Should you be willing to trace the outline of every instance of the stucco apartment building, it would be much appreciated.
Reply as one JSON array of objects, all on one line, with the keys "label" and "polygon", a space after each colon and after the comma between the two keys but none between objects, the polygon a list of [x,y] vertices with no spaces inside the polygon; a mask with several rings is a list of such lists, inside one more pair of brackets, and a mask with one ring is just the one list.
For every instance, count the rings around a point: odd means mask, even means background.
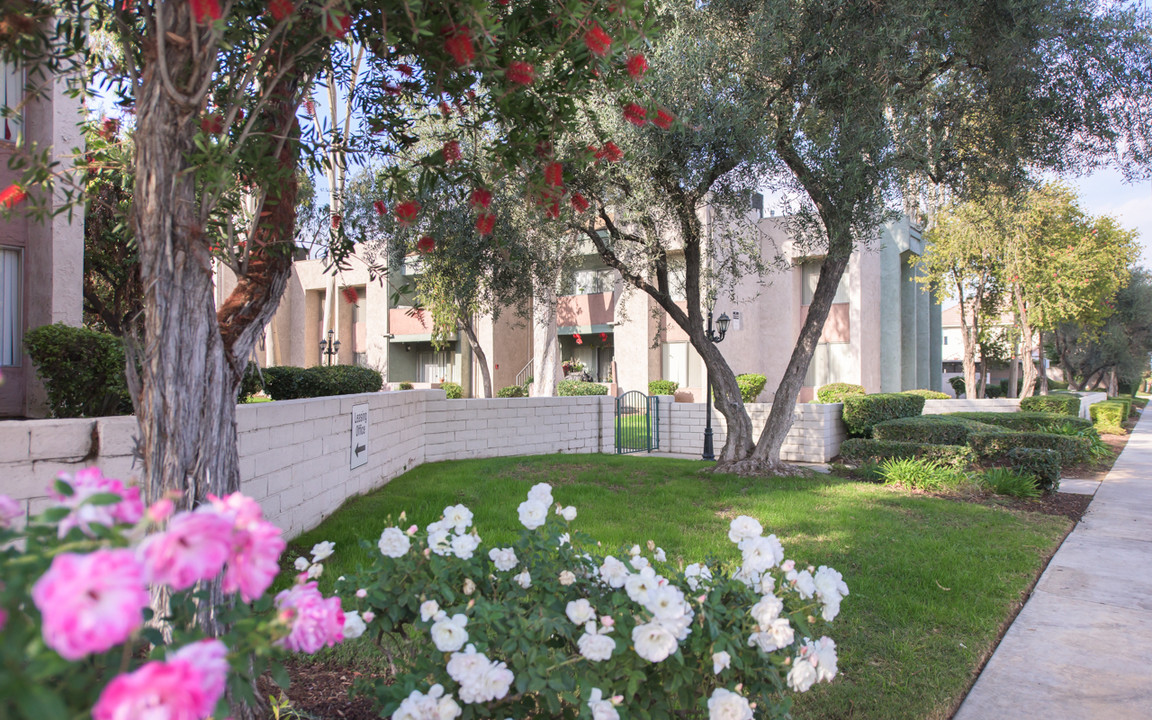
[{"label": "stucco apartment building", "polygon": [[[0,219],[0,375],[0,417],[42,416],[46,412],[44,391],[23,348],[23,335],[28,329],[57,322],[79,326],[82,322],[83,250],[83,213],[63,213],[43,222],[28,219],[17,207],[9,220]],[[67,96],[65,80],[58,78],[52,81],[43,98],[29,101],[16,116],[0,119],[0,190],[19,181],[20,173],[9,169],[9,161],[17,151],[17,141],[23,135],[27,142],[55,148],[59,156],[83,145],[78,123],[81,118],[79,99]],[[25,72],[16,65],[0,63],[3,96],[0,101],[17,108],[25,87]]]},{"label": "stucco apartment building", "polygon": [[[450,332],[447,347],[433,347],[431,317],[414,311],[412,298],[400,295],[392,306],[393,296],[420,268],[414,256],[385,280],[370,281],[367,265],[358,258],[333,280],[320,260],[296,261],[289,288],[259,350],[262,364],[312,365],[327,361],[319,346],[330,330],[341,346],[333,362],[364,364],[381,370],[391,388],[405,381],[424,388],[445,381],[463,384],[466,395],[481,395],[479,363],[465,338]],[[855,253],[844,276],[799,400],[811,400],[817,387],[832,382],[857,382],[873,392],[920,388],[941,388],[941,310],[917,284],[910,260],[924,251],[919,229],[904,221],[886,225],[879,241]],[[581,361],[594,381],[610,383],[619,391],[646,390],[649,380],[668,379],[680,383],[679,401],[703,401],[705,378],[702,362],[683,332],[647,294],[625,288],[616,272],[605,267],[589,246],[584,248],[562,280],[555,321],[561,358]],[[768,401],[786,367],[818,278],[820,258],[803,256],[793,249],[780,218],[763,218],[756,221],[766,254],[781,247],[792,267],[762,278],[744,278],[735,289],[740,302],[716,305],[715,314],[727,313],[733,320],[720,348],[734,371],[762,373],[769,379],[760,401]],[[477,334],[488,358],[494,389],[523,382],[531,375],[533,326],[527,315],[509,310],[498,317],[476,317]],[[357,301],[352,304],[346,288],[355,289]]]}]

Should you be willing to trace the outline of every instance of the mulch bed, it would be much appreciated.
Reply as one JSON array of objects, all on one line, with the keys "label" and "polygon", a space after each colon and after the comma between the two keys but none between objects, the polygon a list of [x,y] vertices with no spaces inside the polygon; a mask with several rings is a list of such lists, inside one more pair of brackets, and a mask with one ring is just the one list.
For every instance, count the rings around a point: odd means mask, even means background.
[{"label": "mulch bed", "polygon": [[362,675],[345,666],[299,661],[288,659],[283,663],[291,679],[290,686],[286,694],[266,676],[259,679],[258,684],[262,696],[281,699],[285,694],[289,700],[292,714],[283,717],[313,718],[317,720],[378,720],[380,716],[373,710],[372,700],[367,697],[350,698],[348,694],[354,680]]}]

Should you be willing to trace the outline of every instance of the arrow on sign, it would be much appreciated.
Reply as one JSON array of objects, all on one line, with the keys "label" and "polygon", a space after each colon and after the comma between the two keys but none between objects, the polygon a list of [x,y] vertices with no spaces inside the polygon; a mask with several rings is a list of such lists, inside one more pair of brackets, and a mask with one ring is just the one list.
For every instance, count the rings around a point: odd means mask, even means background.
[{"label": "arrow on sign", "polygon": [[362,445],[358,445],[355,449],[355,453],[357,456],[359,455],[366,450],[366,446]]}]

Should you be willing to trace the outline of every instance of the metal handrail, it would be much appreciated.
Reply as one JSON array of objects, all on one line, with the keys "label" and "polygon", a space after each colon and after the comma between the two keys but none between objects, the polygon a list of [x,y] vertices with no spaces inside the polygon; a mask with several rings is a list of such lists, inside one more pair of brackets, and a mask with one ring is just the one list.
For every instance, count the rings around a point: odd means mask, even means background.
[{"label": "metal handrail", "polygon": [[531,370],[535,358],[529,360],[522,370],[517,375],[515,385],[522,385],[526,382],[527,375]]}]

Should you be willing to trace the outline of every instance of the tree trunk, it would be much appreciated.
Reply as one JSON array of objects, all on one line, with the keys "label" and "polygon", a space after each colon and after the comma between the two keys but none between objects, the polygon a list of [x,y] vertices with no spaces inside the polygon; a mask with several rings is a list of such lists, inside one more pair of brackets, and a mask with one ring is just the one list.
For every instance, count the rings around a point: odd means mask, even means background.
[{"label": "tree trunk", "polygon": [[482,398],[494,398],[491,376],[486,355],[476,335],[473,325],[471,316],[463,317],[457,316],[457,326],[465,335],[477,359],[481,370],[482,382]]},{"label": "tree trunk", "polygon": [[[978,331],[976,325],[978,312],[978,308],[972,307],[978,300],[974,298],[970,304],[966,302],[962,284],[957,277],[956,285],[960,302],[960,317],[963,347],[963,355],[962,360],[966,399],[973,399],[979,396],[979,390],[976,383],[975,352],[977,343]],[[966,313],[966,305],[973,314],[972,323],[968,321]]]},{"label": "tree trunk", "polygon": [[1043,341],[1043,331],[1038,329],[1037,336],[1037,342],[1040,371],[1040,395],[1047,396],[1050,391],[1048,382],[1047,361]]},{"label": "tree trunk", "polygon": [[1080,384],[1077,380],[1071,360],[1069,356],[1070,349],[1069,344],[1066,339],[1060,331],[1056,329],[1054,336],[1061,369],[1065,376],[1064,380],[1068,385],[1067,389],[1074,392],[1079,390]]},{"label": "tree trunk", "polygon": [[540,283],[533,306],[533,379],[531,395],[535,397],[556,395],[560,371],[559,347],[556,322],[557,308],[557,298],[554,282],[549,284]]},{"label": "tree trunk", "polygon": [[1032,360],[1033,346],[1032,328],[1028,317],[1027,308],[1019,285],[1013,285],[1013,293],[1017,308],[1017,320],[1020,331],[1021,345],[1020,349],[1023,372],[1020,397],[1030,397],[1034,392],[1036,380],[1036,368]]},{"label": "tree trunk", "polygon": [[1116,369],[1114,365],[1109,368],[1106,392],[1109,397],[1115,397],[1119,396],[1118,381]]}]

